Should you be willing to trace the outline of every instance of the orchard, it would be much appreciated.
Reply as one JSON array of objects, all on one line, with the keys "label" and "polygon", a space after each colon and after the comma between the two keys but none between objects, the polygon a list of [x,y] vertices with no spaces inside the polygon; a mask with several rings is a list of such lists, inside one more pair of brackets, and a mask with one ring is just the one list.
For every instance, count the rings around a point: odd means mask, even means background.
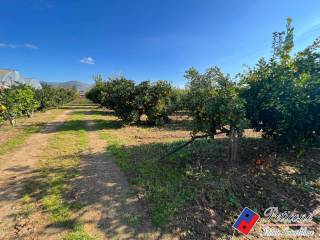
[{"label": "orchard", "polygon": [[15,126],[17,118],[24,116],[31,117],[36,110],[41,111],[47,110],[47,109],[60,107],[65,104],[75,99],[77,94],[75,89],[71,89],[59,88],[43,84],[41,89],[35,89],[29,86],[23,84],[19,84],[8,88],[0,89],[0,119],[4,120],[8,120],[12,126]]},{"label": "orchard", "polygon": [[[266,211],[272,206],[280,212],[310,216],[306,225],[315,236],[309,239],[319,239],[319,218],[315,213],[320,213],[320,180],[319,176],[320,134],[320,38],[316,39],[305,49],[295,47],[293,21],[288,17],[284,32],[274,32],[269,56],[256,59],[257,63],[236,75],[230,75],[217,66],[202,69],[198,59],[192,59],[198,67],[187,66],[185,71],[180,73],[185,80],[185,87],[180,87],[167,80],[132,79],[127,76],[119,75],[106,78],[99,74],[93,76],[94,84],[75,81],[36,85],[32,78],[23,78],[15,71],[0,70],[0,177],[1,181],[0,216],[0,239],[46,239],[51,234],[65,240],[93,239],[180,239],[185,240],[244,239],[233,226],[245,208],[249,208],[261,217],[266,226],[276,225],[276,230],[290,228],[290,233],[300,229],[290,226],[301,224],[294,221],[290,224],[278,224],[267,216]],[[78,74],[100,68],[101,58],[85,57],[78,62]],[[252,239],[265,238],[261,222],[247,235]],[[0,48],[6,47],[14,51],[34,51],[26,47],[0,43]],[[128,60],[124,69],[132,69]],[[62,63],[73,59],[67,56]],[[121,62],[116,57],[113,64]],[[93,39],[94,44],[101,42]]]},{"label": "orchard", "polygon": [[189,68],[184,75],[188,82],[185,89],[174,89],[169,82],[159,80],[155,82],[145,81],[138,84],[122,76],[104,81],[101,76],[96,77],[96,84],[87,94],[88,98],[104,107],[114,110],[115,114],[126,124],[136,122],[141,123],[141,115],[146,115],[149,124],[160,125],[169,121],[170,114],[187,109],[193,120],[193,135],[200,133],[205,134],[212,138],[218,134],[225,133],[230,139],[230,159],[237,160],[237,142],[245,128],[252,128],[257,131],[261,131],[265,137],[294,149],[297,153],[301,153],[318,139],[320,132],[320,125],[318,120],[320,116],[320,55],[319,51],[320,39],[316,39],[313,44],[304,50],[293,55],[292,50],[294,46],[294,30],[292,26],[292,19],[287,20],[286,30],[282,32],[275,32],[273,36],[273,56],[268,60],[261,58],[257,64],[246,72],[233,79],[227,74],[223,73],[219,67],[209,68],[205,73],[201,74],[194,68]]}]

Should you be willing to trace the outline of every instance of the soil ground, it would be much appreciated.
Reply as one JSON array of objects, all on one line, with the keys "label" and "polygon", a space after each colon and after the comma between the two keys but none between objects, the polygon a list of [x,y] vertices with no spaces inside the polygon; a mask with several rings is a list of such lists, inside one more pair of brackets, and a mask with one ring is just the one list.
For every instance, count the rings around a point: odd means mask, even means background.
[{"label": "soil ground", "polygon": [[[137,198],[131,192],[125,175],[117,166],[111,153],[106,152],[107,142],[101,139],[91,116],[92,112],[96,112],[95,106],[76,106],[68,106],[65,111],[60,111],[54,120],[48,122],[41,127],[41,132],[33,134],[20,146],[0,156],[0,240],[25,239],[61,239],[69,232],[62,228],[52,225],[40,203],[28,206],[33,209],[27,209],[23,202],[23,198],[31,178],[37,178],[40,161],[44,161],[46,153],[45,152],[50,138],[57,134],[57,130],[60,126],[69,121],[68,118],[74,114],[84,112],[85,116],[83,120],[86,125],[85,129],[89,147],[82,153],[79,168],[80,176],[72,180],[72,188],[67,197],[85,206],[75,213],[73,217],[82,224],[87,232],[96,239],[176,239],[173,236],[161,233],[152,226],[143,207]],[[3,138],[14,138],[17,129],[9,129]],[[33,212],[27,217],[23,216],[25,211]]]},{"label": "soil ground", "polygon": [[24,191],[25,185],[24,179],[30,178],[33,173],[41,155],[47,144],[49,137],[53,134],[54,130],[64,122],[71,110],[66,110],[60,114],[51,122],[44,126],[40,132],[33,135],[20,147],[12,151],[0,156],[0,231],[0,239],[16,239],[17,234],[16,225],[17,215],[21,209],[20,202]]},{"label": "soil ground", "polygon": [[[73,161],[79,157],[76,174],[68,180],[69,186],[65,200],[78,206],[72,213],[72,219],[83,225],[84,231],[93,237],[87,238],[81,237],[67,238],[67,240],[82,239],[152,239],[175,239],[179,238],[186,239],[240,239],[241,235],[232,230],[231,225],[244,206],[253,206],[256,211],[271,206],[300,212],[310,211],[315,216],[319,216],[320,202],[319,149],[314,149],[298,159],[284,149],[280,149],[261,139],[260,135],[249,130],[245,132],[246,140],[240,143],[240,165],[230,166],[226,161],[227,151],[225,137],[220,135],[213,143],[200,141],[172,156],[165,161],[158,162],[159,157],[178,146],[190,137],[190,118],[178,115],[171,124],[160,127],[141,126],[131,126],[121,127],[119,121],[109,112],[99,109],[94,105],[81,105],[67,106],[61,110],[56,110],[54,120],[50,113],[39,113],[34,120],[29,119],[16,129],[11,129],[6,126],[0,128],[0,142],[4,143],[19,136],[21,129],[36,125],[40,127],[41,131],[30,134],[13,149],[9,148],[6,153],[0,155],[0,240],[23,239],[40,239],[53,240],[65,238],[71,229],[56,226],[50,222],[49,211],[43,208],[40,195],[32,204],[25,204],[24,195],[32,180],[36,178],[41,170],[40,165],[49,161],[47,150],[51,140],[63,139],[55,146],[54,152],[59,153],[53,161]],[[80,130],[85,141],[84,148],[78,153],[76,147],[70,158],[68,150],[61,146],[76,146],[76,135],[71,134]],[[264,223],[260,221],[249,239],[260,239],[258,234]],[[154,223],[164,222],[165,226],[161,229],[153,227]],[[319,236],[319,220],[315,219],[314,228]],[[66,123],[65,130],[57,130]],[[25,211],[33,213],[25,218]],[[68,174],[68,168],[61,173]]]},{"label": "soil ground", "polygon": [[[144,209],[139,202],[136,196],[130,193],[130,188],[128,184],[126,176],[124,174],[115,163],[115,159],[110,152],[106,152],[107,142],[101,139],[96,129],[95,122],[90,117],[90,111],[86,112],[88,117],[87,122],[89,149],[83,153],[80,166],[80,177],[75,181],[73,194],[75,198],[86,206],[82,210],[78,212],[78,219],[84,224],[87,231],[95,234],[101,239],[173,239],[175,238],[166,234],[161,235],[160,232],[153,228]],[[138,219],[138,223],[133,222]]]}]

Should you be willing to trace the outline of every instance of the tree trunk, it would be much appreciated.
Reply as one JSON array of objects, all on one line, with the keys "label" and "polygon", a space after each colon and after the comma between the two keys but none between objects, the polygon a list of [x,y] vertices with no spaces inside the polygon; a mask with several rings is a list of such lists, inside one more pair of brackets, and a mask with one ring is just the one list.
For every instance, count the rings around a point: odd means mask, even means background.
[{"label": "tree trunk", "polygon": [[12,127],[13,126],[14,127],[16,123],[16,120],[13,118],[9,117],[9,121]]},{"label": "tree trunk", "polygon": [[33,116],[34,111],[33,110],[27,114],[28,119],[29,118],[32,118]]},{"label": "tree trunk", "polygon": [[233,164],[236,160],[237,162],[238,154],[238,135],[236,129],[233,127],[231,127],[229,135],[229,161]]}]

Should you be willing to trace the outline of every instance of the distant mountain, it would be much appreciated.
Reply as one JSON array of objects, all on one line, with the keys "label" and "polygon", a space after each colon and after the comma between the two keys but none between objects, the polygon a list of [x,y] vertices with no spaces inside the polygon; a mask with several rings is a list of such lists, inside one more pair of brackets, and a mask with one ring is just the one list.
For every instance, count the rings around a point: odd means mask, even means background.
[{"label": "distant mountain", "polygon": [[53,86],[57,86],[61,87],[70,88],[74,86],[76,87],[78,91],[86,91],[90,89],[92,85],[78,81],[68,81],[64,82],[44,82],[46,83]]}]

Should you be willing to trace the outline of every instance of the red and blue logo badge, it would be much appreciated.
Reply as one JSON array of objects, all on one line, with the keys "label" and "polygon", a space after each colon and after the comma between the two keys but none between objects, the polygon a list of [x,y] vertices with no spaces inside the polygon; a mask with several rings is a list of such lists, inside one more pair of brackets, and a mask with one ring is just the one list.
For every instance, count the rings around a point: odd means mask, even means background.
[{"label": "red and blue logo badge", "polygon": [[251,230],[258,220],[259,220],[260,216],[250,209],[246,207],[245,207],[240,215],[236,221],[233,225],[233,229],[234,228],[245,235],[247,235]]}]

